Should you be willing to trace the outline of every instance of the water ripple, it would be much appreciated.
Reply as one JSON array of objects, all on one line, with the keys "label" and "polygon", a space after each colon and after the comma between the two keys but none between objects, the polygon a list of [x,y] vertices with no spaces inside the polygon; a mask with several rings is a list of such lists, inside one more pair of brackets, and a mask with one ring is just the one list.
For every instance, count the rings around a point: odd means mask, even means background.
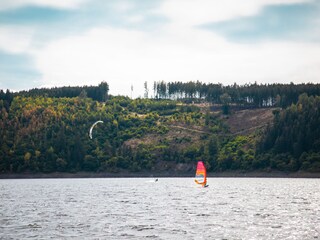
[{"label": "water ripple", "polygon": [[266,239],[320,239],[320,231],[318,227],[320,220],[320,179],[279,179],[213,178],[209,179],[210,187],[206,189],[195,186],[192,178],[162,178],[156,183],[151,182],[147,179],[56,179],[0,180],[0,239],[179,239]]}]

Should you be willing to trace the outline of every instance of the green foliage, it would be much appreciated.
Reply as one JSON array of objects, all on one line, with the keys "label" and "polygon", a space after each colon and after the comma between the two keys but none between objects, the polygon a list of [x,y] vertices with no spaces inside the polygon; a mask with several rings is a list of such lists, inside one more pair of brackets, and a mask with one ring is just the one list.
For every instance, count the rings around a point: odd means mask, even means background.
[{"label": "green foliage", "polygon": [[[138,139],[150,134],[165,135],[169,130],[167,125],[161,123],[160,116],[165,111],[176,108],[176,102],[169,100],[146,100],[142,99],[132,100],[125,97],[110,97],[105,103],[95,101],[90,98],[86,98],[83,91],[81,97],[69,98],[53,98],[40,96],[34,97],[17,96],[12,99],[8,114],[6,109],[1,109],[1,131],[0,172],[21,172],[26,171],[39,172],[70,171],[68,172],[85,171],[118,171],[118,169],[126,169],[137,171],[154,168],[154,156],[152,152],[157,152],[159,148],[163,154],[163,149],[159,146],[146,147],[142,145],[129,154],[122,152],[123,144],[130,139]],[[102,120],[105,124],[99,124],[94,128],[92,141],[88,136],[89,127],[97,120]]]},{"label": "green foliage", "polygon": [[[122,96],[108,96],[108,83],[102,83],[97,87],[74,87],[47,89],[35,89],[28,92],[13,93],[0,91],[0,172],[55,172],[100,171],[117,172],[122,170],[129,171],[138,171],[166,169],[179,163],[193,165],[200,159],[204,160],[209,171],[271,169],[286,171],[296,171],[300,170],[320,172],[320,97],[315,97],[304,94],[296,98],[297,92],[304,90],[315,93],[319,90],[318,85],[270,85],[224,86],[217,84],[206,84],[190,82],[185,84],[161,82],[153,86],[156,99],[132,99]],[[187,104],[171,99],[182,98],[191,102],[204,99],[221,104],[229,108],[233,104],[263,106],[290,106],[285,110],[274,110],[274,123],[269,125],[266,132],[260,135],[236,136],[230,135],[221,115],[212,112],[208,109],[204,110],[192,104]],[[88,136],[89,127],[98,120],[105,122],[94,127],[92,141]],[[295,99],[299,99],[296,104],[292,104]],[[281,90],[274,90],[277,86]]]},{"label": "green foliage", "polygon": [[314,172],[320,172],[320,152],[310,152],[308,153],[304,152],[300,157],[299,162],[301,165],[301,169],[304,170]]},{"label": "green foliage", "polygon": [[293,104],[284,111],[280,112],[274,112],[275,116],[273,125],[268,128],[259,145],[258,151],[259,155],[269,151],[271,157],[271,166],[277,169],[294,171],[299,169],[311,171],[319,171],[320,158],[317,157],[320,152],[320,97],[309,97],[305,94],[301,94],[297,103],[298,104]]},{"label": "green foliage", "polygon": [[241,169],[248,170],[252,169],[252,163],[254,159],[255,152],[254,151],[255,148],[254,145],[255,142],[253,136],[237,136],[227,141],[227,143],[222,146],[219,152],[217,159],[217,170],[228,170],[233,169],[231,170]]},{"label": "green foliage", "polygon": [[227,93],[225,93],[220,96],[220,100],[222,104],[222,110],[223,114],[227,115],[228,113],[229,115],[229,106],[231,102],[231,98],[229,94]]}]

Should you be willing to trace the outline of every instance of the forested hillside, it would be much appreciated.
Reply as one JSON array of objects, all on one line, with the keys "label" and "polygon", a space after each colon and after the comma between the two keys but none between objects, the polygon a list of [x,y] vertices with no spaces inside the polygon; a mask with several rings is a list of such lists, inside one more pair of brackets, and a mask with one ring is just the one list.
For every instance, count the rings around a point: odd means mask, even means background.
[{"label": "forested hillside", "polygon": [[265,135],[263,135],[260,145],[258,149],[259,159],[267,165],[283,170],[295,171],[300,169],[310,171],[320,172],[320,96],[312,97],[314,96],[308,97],[307,94],[301,94],[297,103],[292,105],[283,111],[275,111],[275,116],[273,125],[268,128]]},{"label": "forested hillside", "polygon": [[[108,83],[102,83],[98,86],[70,87],[47,89],[36,89],[15,93],[0,91],[0,173],[39,172],[77,172],[81,171],[100,172],[138,172],[147,170],[151,172],[193,172],[196,160],[204,159],[209,171],[242,170],[267,170],[296,171],[300,170],[320,172],[320,118],[319,113],[320,101],[318,96],[319,85],[264,85],[228,86],[216,85],[217,88],[199,82],[176,85],[173,92],[173,83],[166,84],[160,82],[154,84],[154,98],[132,99],[121,96],[110,96]],[[98,120],[104,121],[93,128],[93,138],[89,139],[89,128]]]}]

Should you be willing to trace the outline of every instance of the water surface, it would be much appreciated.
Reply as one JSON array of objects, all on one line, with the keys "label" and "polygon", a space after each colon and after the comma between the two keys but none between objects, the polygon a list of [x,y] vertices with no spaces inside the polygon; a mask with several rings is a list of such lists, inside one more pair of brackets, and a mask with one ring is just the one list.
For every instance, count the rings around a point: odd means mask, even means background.
[{"label": "water surface", "polygon": [[158,182],[145,178],[125,178],[117,179],[107,178],[103,179],[56,179],[0,180],[0,239],[150,239],[286,239],[320,239],[320,179],[216,178],[209,178],[208,182],[210,186],[206,188],[197,187],[191,178],[160,178]]}]

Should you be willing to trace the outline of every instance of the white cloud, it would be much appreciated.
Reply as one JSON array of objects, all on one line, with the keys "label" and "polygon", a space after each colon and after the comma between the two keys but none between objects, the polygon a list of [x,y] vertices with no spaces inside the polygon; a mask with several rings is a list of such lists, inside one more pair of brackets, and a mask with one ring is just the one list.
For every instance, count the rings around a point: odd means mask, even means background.
[{"label": "white cloud", "polygon": [[0,10],[6,10],[21,7],[32,5],[39,6],[49,7],[67,9],[71,9],[79,7],[82,4],[88,0],[69,0],[65,1],[61,0],[1,0],[0,3]]},{"label": "white cloud", "polygon": [[121,1],[115,2],[113,5],[114,10],[116,10],[118,12],[126,12],[131,10],[134,9],[135,6],[133,2],[123,0]]},{"label": "white cloud", "polygon": [[[224,84],[257,82],[262,83],[280,82],[284,83],[295,82],[320,82],[320,47],[318,43],[268,42],[248,45],[229,42],[212,32],[192,27],[201,24],[255,14],[266,4],[274,4],[300,2],[305,0],[244,0],[236,6],[232,0],[217,1],[205,0],[194,1],[190,0],[165,0],[164,4],[157,12],[169,18],[170,22],[150,32],[110,28],[96,28],[86,32],[81,35],[64,38],[39,45],[35,44],[32,37],[34,33],[32,29],[14,26],[0,27],[0,49],[12,53],[27,53],[34,57],[35,66],[41,75],[43,86],[88,85],[96,85],[104,80],[110,84],[110,90],[112,94],[125,94],[130,96],[130,86],[134,84],[134,96],[143,95],[143,83],[147,81],[151,92],[153,81],[163,80],[168,81],[188,81],[219,82]],[[7,1],[0,2],[0,9],[33,4],[69,8],[77,7],[79,2],[74,0],[70,1],[56,1],[28,0],[11,2]],[[116,5],[115,9],[126,12],[133,8],[129,1]],[[143,15],[131,15],[127,20],[134,23],[143,21]]]},{"label": "white cloud", "polygon": [[143,22],[144,20],[145,19],[143,15],[134,15],[126,17],[126,21],[130,23],[137,24]]},{"label": "white cloud", "polygon": [[226,0],[215,1],[209,0],[166,0],[159,11],[160,13],[165,15],[171,20],[173,24],[176,24],[180,26],[193,26],[200,25],[205,23],[212,22],[222,21],[238,17],[248,16],[256,14],[263,7],[267,5],[274,4],[292,4],[302,2],[309,2],[312,0],[240,0],[242,1]]},{"label": "white cloud", "polygon": [[103,80],[107,81],[110,85],[111,94],[125,94],[130,95],[130,85],[134,84],[134,96],[143,95],[143,82],[148,80],[150,91],[153,81],[163,80],[168,81],[183,81],[198,80],[206,82],[220,82],[224,84],[231,84],[235,82],[242,84],[255,81],[263,83],[270,82],[319,82],[320,70],[314,66],[320,66],[320,45],[282,42],[275,43],[271,42],[252,46],[229,43],[211,33],[200,30],[180,30],[180,32],[171,32],[177,29],[168,29],[156,35],[138,31],[118,30],[110,28],[104,29],[100,28],[92,30],[80,36],[71,37],[52,43],[36,54],[36,66],[43,75],[44,84],[48,86],[77,85],[86,85],[97,84]]},{"label": "white cloud", "polygon": [[0,50],[15,54],[23,53],[31,49],[30,48],[30,47],[34,30],[30,28],[26,27],[14,26],[0,26]]}]

